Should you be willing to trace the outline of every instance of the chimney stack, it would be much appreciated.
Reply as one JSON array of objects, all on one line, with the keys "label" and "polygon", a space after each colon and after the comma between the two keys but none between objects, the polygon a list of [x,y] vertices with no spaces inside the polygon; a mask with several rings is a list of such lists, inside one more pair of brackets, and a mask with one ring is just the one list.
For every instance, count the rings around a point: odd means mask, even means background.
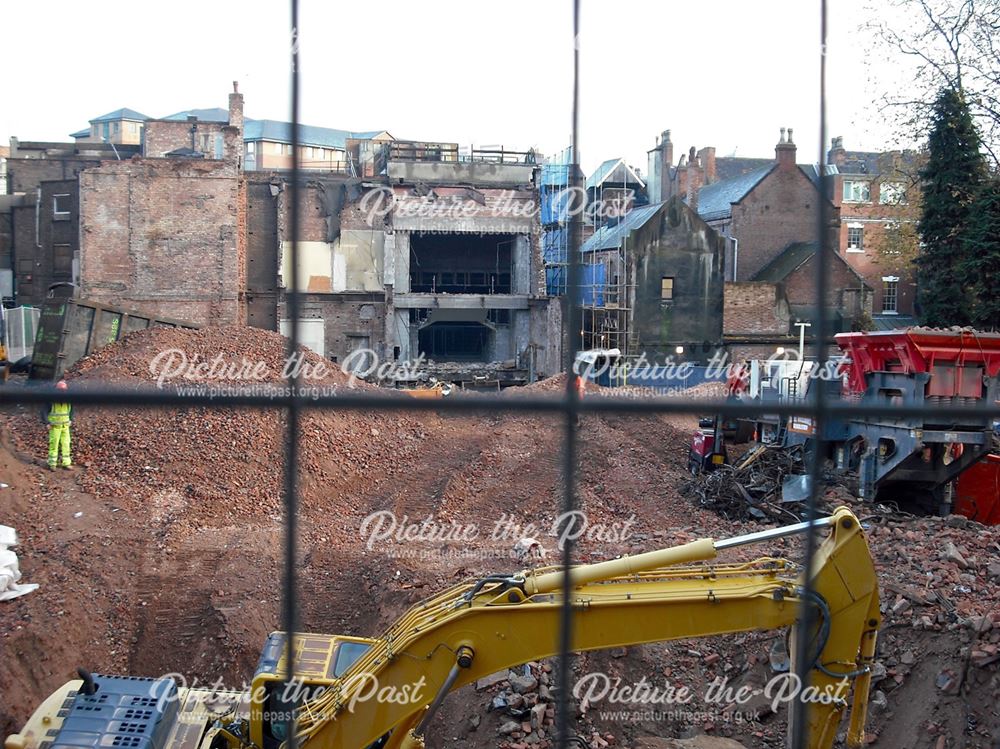
[{"label": "chimney stack", "polygon": [[831,147],[828,153],[827,158],[828,163],[838,166],[843,166],[846,161],[846,150],[844,149],[842,136],[836,136],[831,139]]},{"label": "chimney stack", "polygon": [[716,174],[716,152],[714,147],[707,147],[698,151],[698,157],[701,165],[704,171],[704,185],[710,185],[717,181]]},{"label": "chimney stack", "polygon": [[233,81],[233,92],[229,94],[228,108],[229,110],[228,123],[230,127],[238,128],[242,134],[244,124],[243,105],[243,95],[238,92],[238,81]]},{"label": "chimney stack", "polygon": [[787,127],[787,138],[786,135],[786,128],[779,129],[781,134],[779,142],[776,146],[775,151],[779,169],[795,168],[796,164],[796,147],[792,138],[792,129]]}]

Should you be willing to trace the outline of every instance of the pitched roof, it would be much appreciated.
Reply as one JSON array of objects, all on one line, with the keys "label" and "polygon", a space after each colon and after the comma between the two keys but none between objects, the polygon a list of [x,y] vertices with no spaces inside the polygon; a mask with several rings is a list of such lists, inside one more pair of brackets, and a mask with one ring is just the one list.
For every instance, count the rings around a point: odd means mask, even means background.
[{"label": "pitched roof", "polygon": [[[779,283],[783,281],[793,272],[810,260],[818,250],[818,244],[814,241],[807,242],[793,242],[754,275],[751,280],[770,283]],[[866,286],[870,286],[842,256],[835,252],[831,252],[830,256],[842,262]]]},{"label": "pitched roof", "polygon": [[595,188],[606,182],[622,184],[622,183],[644,185],[645,183],[632,167],[626,163],[621,157],[604,161],[586,181],[586,188]]},{"label": "pitched roof", "polygon": [[229,113],[227,109],[216,107],[215,108],[193,109],[180,111],[160,119],[171,121],[185,121],[191,116],[196,117],[198,121],[209,122],[228,123],[229,117]]},{"label": "pitched roof", "polygon": [[701,189],[698,194],[698,215],[705,220],[710,220],[727,217],[731,212],[731,204],[739,201],[776,167],[777,163],[772,160],[765,165],[732,179],[716,182]]},{"label": "pitched roof", "polygon": [[[342,149],[346,147],[346,139],[371,139],[386,131],[382,130],[359,132],[312,126],[299,125],[299,141],[301,145],[326,147]],[[244,141],[263,140],[287,143],[291,143],[292,139],[291,123],[271,120],[246,120],[244,127]]]},{"label": "pitched roof", "polygon": [[907,328],[917,325],[917,321],[915,317],[907,315],[873,315],[872,319],[876,330],[881,331],[888,331]]},{"label": "pitched roof", "polygon": [[789,244],[786,248],[755,274],[752,280],[773,283],[781,282],[791,273],[810,259],[817,251],[817,242],[796,242]]},{"label": "pitched roof", "polygon": [[88,137],[91,132],[90,128],[86,128],[70,134],[69,137],[75,138],[79,138]]},{"label": "pitched roof", "polygon": [[126,119],[126,120],[145,121],[152,118],[129,108],[121,108],[108,113],[99,117],[90,120],[91,123]]},{"label": "pitched roof", "polygon": [[593,252],[603,250],[614,249],[620,246],[624,238],[630,233],[640,228],[656,215],[659,210],[666,203],[658,203],[633,209],[618,223],[612,226],[603,226],[584,242],[580,249],[581,253]]},{"label": "pitched roof", "polygon": [[739,157],[731,156],[729,157],[717,157],[715,162],[716,180],[721,181],[736,178],[774,163],[774,158]]}]

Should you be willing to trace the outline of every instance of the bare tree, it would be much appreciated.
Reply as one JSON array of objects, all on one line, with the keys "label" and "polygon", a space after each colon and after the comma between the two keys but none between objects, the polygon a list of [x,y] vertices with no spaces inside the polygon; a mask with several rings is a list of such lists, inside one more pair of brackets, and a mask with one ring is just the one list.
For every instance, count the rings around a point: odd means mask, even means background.
[{"label": "bare tree", "polygon": [[942,89],[949,88],[964,94],[994,166],[998,163],[997,155],[1000,144],[1000,0],[881,0],[867,7],[868,21],[863,26],[874,38],[873,54],[868,57],[873,80],[880,89],[879,103],[898,113],[898,122],[905,135],[921,138],[926,134],[932,105]]}]

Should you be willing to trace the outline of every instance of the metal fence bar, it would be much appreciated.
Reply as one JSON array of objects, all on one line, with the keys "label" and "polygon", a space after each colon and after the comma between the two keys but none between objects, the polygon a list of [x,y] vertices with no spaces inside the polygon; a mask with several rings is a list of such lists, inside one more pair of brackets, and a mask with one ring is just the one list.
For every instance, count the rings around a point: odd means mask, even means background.
[{"label": "metal fence bar", "polygon": [[[581,211],[575,211],[570,221],[567,310],[568,314],[566,344],[568,350],[566,360],[565,417],[563,524],[569,523],[575,510],[577,438],[580,398],[575,382],[574,367],[581,336],[582,313],[579,299],[581,276],[580,249],[582,236]],[[564,749],[570,744],[570,680],[573,626],[572,617],[572,577],[573,545],[572,534],[560,531],[564,542],[562,553],[563,576],[560,620],[556,716],[556,728],[557,746]],[[579,194],[579,150],[578,146],[579,86],[580,0],[572,0],[573,16],[573,64],[571,130],[571,146],[572,151],[570,183],[573,194]]]},{"label": "metal fence bar", "polygon": [[[237,395],[179,394],[164,390],[141,391],[113,389],[74,390],[59,393],[59,401],[78,405],[109,405],[139,407],[286,408],[295,400],[301,408],[339,410],[375,410],[463,412],[565,413],[568,405],[564,399],[530,397],[514,398],[492,395],[431,400],[414,399],[397,394],[362,393],[338,395],[279,394],[275,385],[275,395],[259,394]],[[809,401],[756,404],[731,402],[715,399],[698,400],[667,396],[662,398],[636,399],[601,397],[579,401],[574,408],[580,413],[701,414],[714,411],[727,416],[758,416],[763,414],[814,417],[817,409]],[[974,415],[981,419],[1000,419],[1000,405],[970,407],[962,406],[934,407],[906,405],[894,406],[829,402],[823,407],[827,418],[876,417],[897,418],[933,415],[943,418],[962,418]],[[56,392],[51,386],[28,389],[10,385],[0,385],[0,403],[44,404],[51,403]]]},{"label": "metal fence bar", "polygon": [[[825,180],[827,0],[820,0],[820,24],[819,137],[818,179],[819,198],[817,212],[818,247],[816,276],[815,357],[820,371],[824,371],[827,360],[827,335],[828,317],[826,307],[827,273],[827,261],[829,257],[829,232],[827,227],[829,211],[829,181]],[[797,626],[796,649],[796,673],[803,690],[808,687],[812,665],[806,662],[812,648],[810,638],[817,613],[812,601],[812,577],[818,530],[814,525],[810,525],[804,540],[804,589]],[[823,437],[826,418],[826,387],[811,387],[815,412],[813,419],[815,435],[809,467],[811,485],[806,506],[806,521],[812,524],[818,516],[818,507],[824,459],[824,444]],[[799,749],[805,748],[809,738],[808,714],[810,705],[805,700],[796,699],[791,707],[792,717],[792,748]]]},{"label": "metal fence bar", "polygon": [[[283,616],[286,639],[286,681],[292,683],[296,675],[295,644],[298,622],[297,580],[296,567],[298,508],[297,493],[298,437],[301,400],[293,396],[287,403],[286,443],[284,461],[284,486],[285,526]],[[288,361],[298,354],[299,343],[299,323],[300,307],[299,290],[300,248],[299,244],[300,220],[299,88],[300,63],[299,46],[299,13],[298,0],[290,0],[291,29],[291,111],[292,169],[290,191],[290,219],[292,280],[291,293],[287,295],[286,308],[291,324],[288,346]],[[289,722],[286,740],[286,749],[297,749],[298,744],[296,719],[294,714]],[[299,383],[299,367],[286,367],[291,394],[297,394]]]},{"label": "metal fence bar", "polygon": [[[189,395],[171,390],[136,391],[111,388],[59,392],[59,400],[77,404],[144,407],[272,408],[287,411],[287,425],[284,437],[284,486],[285,530],[282,615],[287,637],[286,679],[295,678],[294,648],[299,616],[296,568],[298,517],[297,474],[301,409],[423,411],[462,413],[515,412],[560,415],[565,423],[563,509],[566,513],[576,507],[577,416],[585,413],[700,414],[709,409],[723,416],[805,416],[813,418],[817,436],[810,464],[812,487],[807,506],[807,520],[816,519],[820,488],[823,426],[830,418],[873,417],[899,418],[917,416],[1000,418],[1000,407],[995,403],[982,407],[876,406],[828,401],[824,388],[814,388],[810,400],[796,404],[736,404],[719,400],[598,398],[581,401],[573,384],[573,366],[580,341],[580,211],[576,211],[570,234],[566,313],[567,387],[561,398],[483,396],[474,399],[420,400],[394,394],[352,393],[315,397],[300,392],[298,367],[291,367],[287,377],[291,394]],[[291,66],[292,175],[289,193],[292,283],[286,294],[286,312],[292,323],[288,354],[297,355],[299,340],[300,293],[298,286],[300,217],[300,172],[299,135],[300,73],[298,0],[291,0]],[[817,212],[818,250],[816,332],[816,358],[821,368],[827,358],[829,315],[826,309],[827,259],[831,257],[828,226],[830,184],[825,178],[827,1],[820,0],[820,155],[819,206]],[[573,560],[573,546],[568,540],[562,551],[563,577],[557,705],[557,735],[559,747],[570,746],[569,678],[572,647],[571,581],[568,572]],[[573,0],[573,85],[571,185],[579,185],[578,121],[580,1]],[[809,634],[816,615],[812,606],[803,605],[797,626],[797,671],[804,685],[811,670],[806,662]],[[51,387],[23,388],[6,385],[0,387],[0,403],[34,404],[52,402],[57,391]],[[793,707],[796,724],[791,743],[798,749],[808,740],[808,705],[798,699]],[[804,555],[807,570],[811,570],[818,543],[812,531],[806,537]],[[296,749],[296,730],[288,731],[287,749]],[[807,574],[805,602],[812,584]]]}]

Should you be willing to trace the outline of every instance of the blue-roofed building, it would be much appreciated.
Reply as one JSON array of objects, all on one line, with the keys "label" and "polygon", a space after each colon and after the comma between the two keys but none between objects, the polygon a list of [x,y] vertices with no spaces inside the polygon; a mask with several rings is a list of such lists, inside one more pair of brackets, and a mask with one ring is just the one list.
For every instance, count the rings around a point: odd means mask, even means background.
[{"label": "blue-roofed building", "polygon": [[[366,172],[364,165],[373,163],[382,145],[394,141],[394,137],[386,130],[353,131],[305,125],[300,125],[299,131],[300,155],[300,167],[307,169],[317,169],[349,173],[361,176]],[[292,123],[272,120],[248,120],[245,125],[244,139],[245,145],[245,169],[250,170],[271,170],[290,169],[291,163]],[[364,176],[373,176],[377,172],[374,168]]]},{"label": "blue-roofed building", "polygon": [[89,120],[89,127],[70,134],[77,142],[104,142],[119,145],[138,145],[142,143],[143,134],[145,123],[151,117],[129,108],[121,108]]},{"label": "blue-roofed building", "polygon": [[725,250],[725,240],[677,196],[666,201],[634,208],[615,224],[599,227],[580,247],[583,270],[580,294],[583,307],[584,348],[618,348],[629,358],[644,354],[659,361],[668,356],[694,362],[705,361],[721,346]]},{"label": "blue-roofed building", "polygon": [[[70,134],[77,142],[102,141],[110,143],[144,145],[143,154],[152,157],[198,152],[209,158],[222,158],[223,129],[230,124],[230,109],[218,107],[184,109],[157,119],[126,107],[90,120],[90,127]],[[386,130],[353,131],[300,124],[299,136],[300,152],[300,168],[367,176],[380,173],[375,164],[383,150],[383,145],[396,139]],[[287,121],[244,119],[242,123],[243,155],[243,169],[250,171],[291,169],[292,128]],[[156,123],[157,134],[146,144],[146,129],[149,123]]]}]

